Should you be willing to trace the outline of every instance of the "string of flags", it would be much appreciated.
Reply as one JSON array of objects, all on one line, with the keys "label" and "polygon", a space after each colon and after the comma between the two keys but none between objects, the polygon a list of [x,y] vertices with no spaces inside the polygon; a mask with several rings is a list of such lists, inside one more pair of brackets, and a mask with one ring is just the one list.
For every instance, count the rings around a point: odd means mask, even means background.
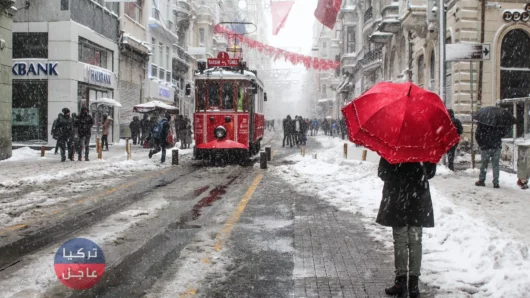
[{"label": "string of flags", "polygon": [[312,68],[316,70],[324,70],[324,71],[336,69],[340,66],[340,62],[334,60],[308,56],[303,55],[291,52],[268,45],[262,43],[255,40],[239,34],[218,24],[214,27],[215,33],[224,34],[229,44],[233,43],[237,43],[236,40],[240,43],[247,46],[252,49],[256,49],[260,53],[269,56],[275,61],[281,58],[295,65],[302,65],[307,69]]}]

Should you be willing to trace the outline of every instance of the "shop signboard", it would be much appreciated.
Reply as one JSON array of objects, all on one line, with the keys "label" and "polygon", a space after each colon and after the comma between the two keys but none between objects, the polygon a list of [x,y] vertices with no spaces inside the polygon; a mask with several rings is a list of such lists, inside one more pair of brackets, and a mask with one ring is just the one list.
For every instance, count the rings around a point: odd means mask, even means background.
[{"label": "shop signboard", "polygon": [[170,98],[171,98],[171,93],[169,89],[168,88],[160,87],[159,86],[159,91],[158,95],[163,97]]},{"label": "shop signboard", "polygon": [[38,126],[39,124],[39,112],[38,108],[12,108],[12,125],[15,126]]},{"label": "shop signboard", "polygon": [[38,76],[44,75],[49,76],[58,76],[57,68],[58,64],[57,62],[15,62],[12,67],[12,72],[14,77],[27,76],[31,76],[29,75]]},{"label": "shop signboard", "polygon": [[207,63],[208,67],[238,67],[240,59],[236,58],[230,58],[227,52],[220,52],[217,58],[209,58],[207,59]]},{"label": "shop signboard", "polygon": [[112,73],[111,73],[100,68],[93,67],[89,65],[85,65],[85,79],[88,83],[107,86],[111,86],[112,84]]}]

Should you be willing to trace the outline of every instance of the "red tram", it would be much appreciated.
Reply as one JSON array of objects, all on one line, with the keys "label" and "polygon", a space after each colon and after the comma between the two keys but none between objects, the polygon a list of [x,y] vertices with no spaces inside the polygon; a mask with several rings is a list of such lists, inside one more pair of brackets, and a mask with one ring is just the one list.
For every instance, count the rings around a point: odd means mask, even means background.
[{"label": "red tram", "polygon": [[251,71],[247,69],[245,63],[237,59],[230,59],[227,53],[220,53],[217,59],[208,59],[207,63],[199,61],[199,70],[194,76],[195,92],[194,135],[195,141],[194,158],[200,160],[216,160],[237,159],[246,160],[260,151],[265,128],[264,113],[264,103],[267,99],[263,84],[257,76],[257,71]]}]

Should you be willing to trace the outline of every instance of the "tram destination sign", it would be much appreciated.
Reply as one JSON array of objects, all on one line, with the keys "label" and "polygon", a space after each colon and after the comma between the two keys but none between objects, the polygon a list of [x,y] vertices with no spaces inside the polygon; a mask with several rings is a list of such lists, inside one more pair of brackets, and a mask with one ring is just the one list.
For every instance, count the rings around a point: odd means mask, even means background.
[{"label": "tram destination sign", "polygon": [[476,44],[459,43],[455,44],[446,44],[446,57],[445,61],[473,61],[490,60],[490,44]]},{"label": "tram destination sign", "polygon": [[220,52],[217,58],[208,58],[207,61],[207,66],[210,67],[238,67],[239,65],[240,59],[238,58],[230,58],[227,52]]}]

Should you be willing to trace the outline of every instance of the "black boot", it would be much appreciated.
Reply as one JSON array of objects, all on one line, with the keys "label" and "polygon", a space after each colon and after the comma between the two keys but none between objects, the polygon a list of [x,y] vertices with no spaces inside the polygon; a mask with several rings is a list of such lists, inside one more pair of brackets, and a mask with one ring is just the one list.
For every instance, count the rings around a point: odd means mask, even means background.
[{"label": "black boot", "polygon": [[396,276],[394,286],[385,289],[385,293],[392,296],[397,297],[406,297],[407,293],[407,276],[405,275],[403,276]]},{"label": "black boot", "polygon": [[409,278],[409,284],[408,282],[409,290],[409,297],[412,298],[420,298],[420,293],[418,285],[419,279],[419,277],[418,276],[410,275]]}]

